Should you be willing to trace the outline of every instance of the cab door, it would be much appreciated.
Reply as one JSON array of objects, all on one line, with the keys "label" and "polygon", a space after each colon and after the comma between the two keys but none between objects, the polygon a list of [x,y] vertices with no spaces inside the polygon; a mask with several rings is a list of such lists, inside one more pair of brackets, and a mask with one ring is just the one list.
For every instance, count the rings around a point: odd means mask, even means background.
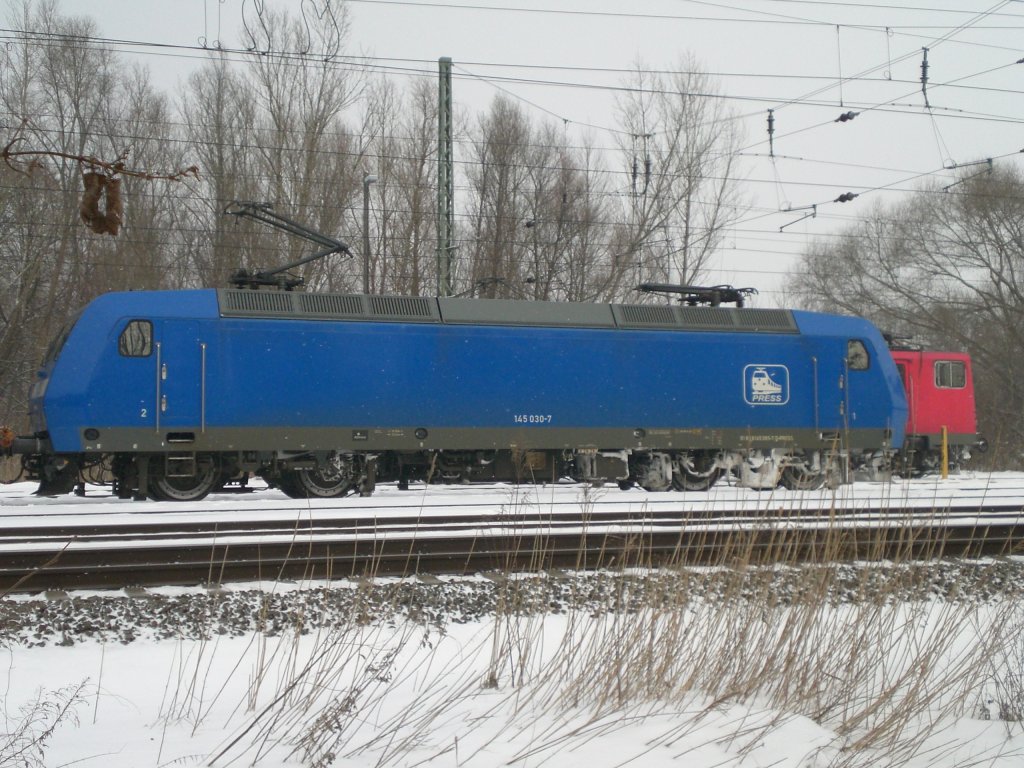
[{"label": "cab door", "polygon": [[154,322],[146,318],[128,318],[119,326],[115,340],[117,351],[112,363],[100,371],[97,390],[116,393],[116,397],[95,399],[91,404],[90,418],[94,423],[113,426],[142,427],[153,430],[158,422],[157,347]]},{"label": "cab door", "polygon": [[819,355],[813,358],[816,379],[814,396],[815,408],[815,424],[824,439],[836,441],[839,448],[844,438],[846,409],[848,372],[845,358],[846,342],[838,339],[825,339],[822,344]]},{"label": "cab door", "polygon": [[195,437],[195,433],[205,431],[206,365],[207,346],[201,337],[201,326],[196,320],[168,319],[160,322],[157,338],[157,370],[159,430],[163,433],[177,433],[169,436],[168,440],[174,442],[187,442]]},{"label": "cab door", "polygon": [[815,409],[815,424],[823,440],[834,442],[837,449],[845,449],[850,430],[857,428],[857,412],[851,406],[856,388],[863,386],[862,375],[871,365],[870,355],[862,339],[828,339],[820,357],[813,358],[816,382],[814,397]]}]

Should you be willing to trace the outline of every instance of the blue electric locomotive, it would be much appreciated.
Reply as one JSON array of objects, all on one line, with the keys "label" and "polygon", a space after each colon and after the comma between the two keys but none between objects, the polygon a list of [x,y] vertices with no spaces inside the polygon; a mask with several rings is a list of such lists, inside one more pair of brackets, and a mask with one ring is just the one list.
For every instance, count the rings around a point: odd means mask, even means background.
[{"label": "blue electric locomotive", "polygon": [[71,490],[84,467],[107,463],[120,496],[196,500],[232,477],[256,473],[294,497],[336,497],[357,489],[368,494],[376,481],[550,481],[565,477],[659,490],[703,490],[730,469],[747,486],[807,488],[819,486],[836,462],[884,461],[902,442],[908,410],[898,372],[879,332],[863,319],[797,311],[714,306],[555,303],[233,289],[110,293],[91,302],[51,346],[30,394],[31,434],[10,444],[47,493]]}]

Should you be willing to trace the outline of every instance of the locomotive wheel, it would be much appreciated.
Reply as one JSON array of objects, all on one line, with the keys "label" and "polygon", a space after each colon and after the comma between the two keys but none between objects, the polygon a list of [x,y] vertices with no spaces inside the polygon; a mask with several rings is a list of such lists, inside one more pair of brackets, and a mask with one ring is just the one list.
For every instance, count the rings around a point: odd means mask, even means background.
[{"label": "locomotive wheel", "polygon": [[695,455],[681,457],[676,460],[673,467],[672,488],[678,491],[708,491],[722,475],[722,469],[714,466],[714,456],[706,454],[693,454]]},{"label": "locomotive wheel", "polygon": [[284,493],[291,498],[334,498],[346,496],[355,489],[355,483],[347,477],[331,477],[331,474],[318,469],[313,470],[282,470],[279,486]]},{"label": "locomotive wheel", "polygon": [[[670,488],[675,488],[675,473],[673,473],[672,478],[667,481],[662,480],[654,482],[647,482],[639,484],[645,491],[652,492],[664,492],[670,490]],[[620,489],[622,489],[622,483],[627,481],[620,481],[619,484]]]},{"label": "locomotive wheel", "polygon": [[721,469],[715,469],[706,474],[693,474],[686,471],[678,472],[673,474],[672,485],[673,489],[679,491],[708,491],[717,481],[721,476],[722,472]]},{"label": "locomotive wheel", "polygon": [[197,501],[205,497],[218,486],[221,476],[220,472],[215,465],[211,464],[200,468],[198,474],[184,477],[168,476],[152,477],[149,482],[149,493],[152,498],[159,501]]},{"label": "locomotive wheel", "polygon": [[327,464],[310,470],[282,470],[280,478],[279,486],[284,493],[292,498],[334,498],[346,496],[354,490],[359,479],[353,460],[333,455]]},{"label": "locomotive wheel", "polygon": [[780,484],[788,490],[803,491],[817,490],[824,485],[827,473],[823,471],[813,472],[805,464],[785,466],[781,471]]}]

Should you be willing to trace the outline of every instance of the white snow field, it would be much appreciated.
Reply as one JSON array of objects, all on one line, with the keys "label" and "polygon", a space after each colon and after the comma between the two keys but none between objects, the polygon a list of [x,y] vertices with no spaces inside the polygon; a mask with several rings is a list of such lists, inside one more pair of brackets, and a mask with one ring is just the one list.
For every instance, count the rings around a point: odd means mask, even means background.
[{"label": "white snow field", "polygon": [[[164,587],[139,598],[117,593],[77,592],[50,602],[42,595],[6,595],[0,602],[3,720],[0,730],[0,765],[7,766],[423,766],[696,766],[941,766],[1024,766],[1024,562],[1012,557],[967,563],[865,563],[803,566],[793,562],[755,569],[736,555],[718,567],[426,579],[240,584],[221,590]],[[1024,475],[1005,473],[845,487],[839,492],[860,499],[940,499],[962,494],[993,495],[1024,508]],[[93,488],[85,500],[30,499],[31,487],[19,483],[0,492],[0,519],[72,514],[137,517],[169,506],[115,501]],[[509,503],[510,489],[433,489],[402,494],[386,487],[371,500],[386,509],[490,499],[496,510]],[[318,507],[264,490],[246,497],[217,496],[202,504],[173,506],[171,514],[213,515],[290,503],[303,515]],[[758,494],[725,486],[693,504],[750,503],[766,511],[797,500],[790,494]],[[531,490],[532,504],[550,494],[580,497],[579,487]]]}]

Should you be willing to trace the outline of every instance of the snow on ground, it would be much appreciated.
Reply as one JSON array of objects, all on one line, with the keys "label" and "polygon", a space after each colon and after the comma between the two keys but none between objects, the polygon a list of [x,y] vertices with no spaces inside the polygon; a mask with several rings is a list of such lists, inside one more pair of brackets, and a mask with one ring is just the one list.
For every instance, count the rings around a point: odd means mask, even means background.
[{"label": "snow on ground", "polygon": [[[929,565],[859,563],[835,568],[711,569],[459,579],[235,585],[223,593],[187,588],[155,590],[145,599],[105,593],[73,593],[67,601],[47,602],[40,596],[9,596],[0,601],[0,644],[4,723],[0,731],[0,765],[25,766],[369,766],[800,766],[1019,766],[1024,764],[1024,607],[1024,562],[1014,559]],[[1012,488],[1024,507],[1024,475],[1005,474],[846,489],[855,496],[968,494]],[[27,501],[20,485],[0,494],[0,517],[58,513],[138,515],[150,508],[107,499]],[[371,500],[389,508],[466,500],[502,507],[512,490],[441,489],[441,496],[385,490]],[[217,496],[205,509],[293,505],[270,490],[247,497]],[[721,497],[754,495],[725,485]],[[172,514],[211,514],[197,508]]]},{"label": "snow on ground", "polygon": [[[589,661],[591,652],[579,645],[581,636],[608,631],[599,619],[552,615],[537,620],[505,623],[490,619],[439,628],[408,622],[337,629],[319,628],[310,634],[148,641],[5,649],[5,701],[7,733],[16,732],[26,707],[40,701],[49,706],[21,737],[22,743],[41,742],[38,764],[124,766],[214,765],[589,766],[788,766],[867,765],[946,766],[964,765],[1019,766],[1024,760],[1024,737],[1019,724],[992,720],[983,700],[969,701],[968,711],[950,715],[933,701],[941,727],[935,728],[928,711],[905,722],[912,736],[874,744],[868,736],[874,723],[843,734],[828,714],[815,717],[776,706],[755,696],[747,700],[666,689],[662,697],[617,700],[612,687],[593,692],[587,685],[605,679],[608,669],[583,670],[565,655],[564,642]],[[48,739],[44,733],[74,686],[80,686],[67,714]],[[861,737],[870,743],[862,752],[843,753]],[[15,750],[6,744],[7,765],[37,764],[10,757]]]},{"label": "snow on ground", "polygon": [[108,488],[88,485],[86,496],[34,497],[37,483],[25,482],[0,485],[0,517],[16,522],[18,516],[29,518],[56,518],[63,514],[117,516],[126,523],[144,513],[160,512],[163,518],[186,514],[206,520],[217,520],[220,513],[237,515],[240,511],[272,514],[283,508],[317,510],[350,508],[371,509],[382,519],[412,511],[425,515],[450,514],[453,509],[468,508],[473,515],[480,514],[480,504],[496,510],[526,504],[535,506],[592,503],[628,509],[685,505],[696,513],[729,510],[760,511],[834,504],[844,507],[884,508],[901,505],[930,509],[947,505],[951,499],[967,500],[979,504],[988,501],[1024,502],[1024,472],[981,473],[965,472],[944,480],[937,476],[888,482],[860,482],[807,492],[788,491],[782,488],[766,491],[751,490],[722,480],[708,492],[668,493],[647,492],[637,487],[622,492],[613,486],[589,489],[573,481],[539,486],[481,485],[413,485],[409,491],[399,491],[394,483],[379,485],[372,497],[362,498],[291,500],[278,491],[268,490],[259,479],[253,481],[253,493],[216,493],[199,502],[175,503],[113,499]]}]

